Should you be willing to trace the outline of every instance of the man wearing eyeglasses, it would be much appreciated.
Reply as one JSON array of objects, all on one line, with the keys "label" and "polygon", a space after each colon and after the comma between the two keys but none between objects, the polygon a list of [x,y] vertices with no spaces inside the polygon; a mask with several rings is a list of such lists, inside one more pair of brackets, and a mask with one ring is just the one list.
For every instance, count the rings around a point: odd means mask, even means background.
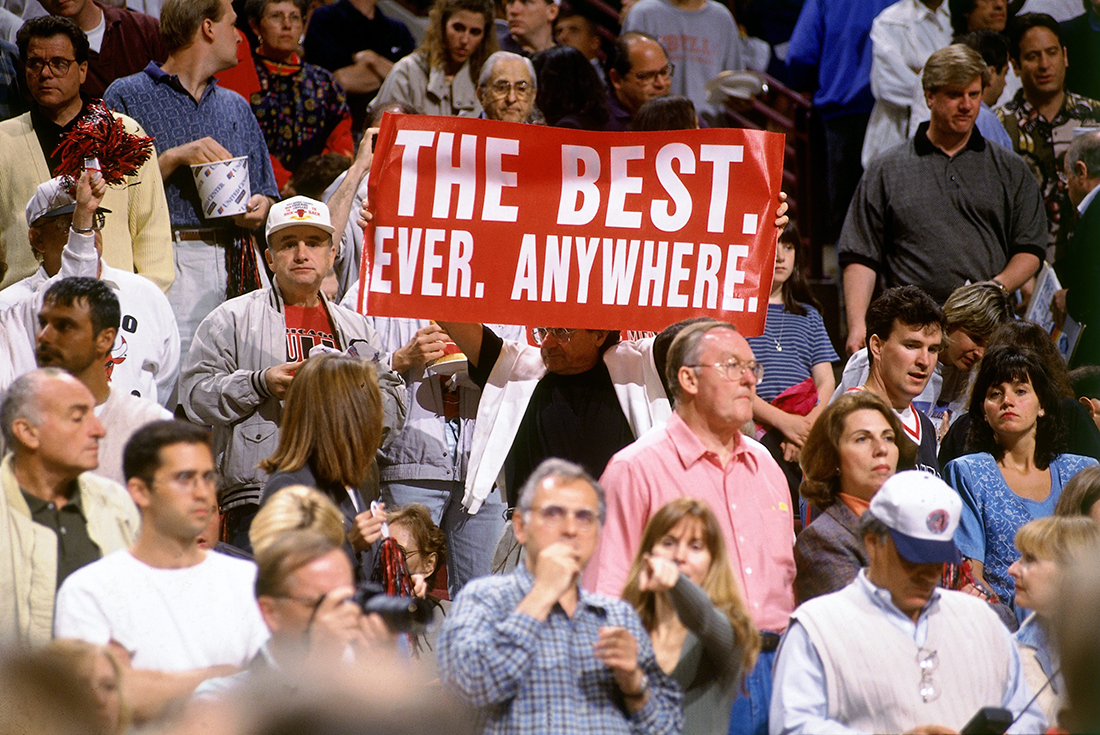
[{"label": "man wearing eyeglasses", "polygon": [[669,94],[674,69],[663,47],[657,39],[645,33],[634,31],[623,33],[612,45],[608,60],[608,100],[611,115],[606,129],[610,131],[628,130],[633,117],[645,102]]},{"label": "man wearing eyeglasses", "polygon": [[189,695],[202,680],[231,674],[254,657],[269,636],[252,591],[257,571],[253,563],[203,549],[196,543],[216,509],[217,477],[208,432],[183,421],[159,421],[141,428],[126,445],[123,462],[129,493],[141,516],[141,530],[132,546],[107,555],[70,576],[58,591],[54,631],[55,637],[76,638],[110,648],[129,673],[123,677],[123,695],[139,722],[158,715],[173,700]]},{"label": "man wearing eyeglasses", "polygon": [[585,576],[585,585],[605,594],[619,594],[625,585],[632,557],[641,543],[645,523],[663,506],[676,498],[694,497],[710,504],[722,529],[729,558],[751,616],[762,637],[762,651],[754,670],[746,674],[747,696],[741,695],[734,704],[731,726],[735,732],[758,732],[765,727],[771,668],[777,642],[794,607],[793,513],[786,478],[766,448],[740,431],[751,418],[755,387],[763,372],[747,341],[728,323],[706,320],[685,326],[669,346],[665,369],[675,409],[665,426],[649,432],[613,456],[600,480],[607,490],[607,523],[596,555]]},{"label": "man wearing eyeglasses", "polygon": [[639,0],[623,22],[623,31],[642,31],[659,39],[677,68],[677,74],[671,81],[671,93],[688,98],[693,102],[698,113],[706,117],[708,122],[718,122],[722,111],[716,106],[711,106],[705,84],[723,71],[745,71],[743,43],[739,30],[731,12],[725,5],[711,0]]},{"label": "man wearing eyeglasses", "polygon": [[[103,364],[108,366],[108,382],[119,392],[164,404],[174,390],[179,368],[179,339],[175,319],[166,296],[150,281],[129,271],[113,268],[100,257],[97,275],[114,293],[122,310],[114,341]],[[59,177],[40,184],[26,206],[25,213],[31,247],[41,265],[35,273],[0,292],[0,308],[39,293],[48,281],[62,270],[62,254],[75,218],[76,200],[65,188]],[[103,251],[103,233],[110,210],[97,206],[87,228],[77,225],[79,234],[93,235],[97,252]]]},{"label": "man wearing eyeglasses", "polygon": [[305,667],[307,671],[336,672],[342,663],[364,662],[371,651],[381,653],[375,645],[395,643],[395,636],[376,612],[366,616],[354,599],[355,587],[352,564],[346,551],[323,534],[313,529],[295,529],[281,533],[257,555],[256,600],[271,637],[245,670],[231,676],[206,680],[195,690],[195,700],[217,699],[237,690],[258,675],[274,671],[286,672],[291,676]]},{"label": "man wearing eyeglasses", "polygon": [[485,734],[525,732],[654,735],[680,734],[684,720],[679,689],[657,664],[650,639],[632,606],[620,600],[581,589],[579,580],[596,547],[605,514],[604,491],[581,466],[559,459],[548,459],[533,472],[521,491],[514,521],[516,538],[526,548],[525,562],[508,575],[496,575],[472,581],[459,594],[439,633],[438,646],[441,679],[478,711]]},{"label": "man wearing eyeglasses", "polygon": [[[483,108],[483,116],[487,119],[521,123],[527,122],[533,111],[537,88],[536,77],[532,63],[529,59],[510,52],[500,51],[491,55],[483,65],[478,82],[477,93]],[[544,0],[535,0],[540,3]]]},{"label": "man wearing eyeglasses", "polygon": [[953,539],[963,507],[959,495],[939,478],[922,471],[905,471],[887,480],[875,495],[859,527],[870,564],[841,591],[811,599],[796,610],[778,653],[770,711],[771,735],[803,733],[959,732],[982,707],[1002,707],[1015,719],[1007,733],[1045,732],[1047,722],[1026,683],[1018,650],[1006,628],[981,598],[938,587],[944,562],[961,562]]},{"label": "man wearing eyeglasses", "polygon": [[124,489],[116,483],[90,474],[98,465],[98,451],[105,429],[94,413],[95,398],[81,382],[58,368],[32,370],[16,380],[5,393],[0,409],[4,444],[8,453],[0,466],[0,532],[5,548],[0,560],[0,646],[43,645],[51,640],[55,595],[58,586],[74,571],[132,543],[138,532],[139,516]]},{"label": "man wearing eyeglasses", "polygon": [[[31,112],[0,123],[0,245],[6,250],[10,271],[0,284],[3,288],[34,273],[38,266],[28,241],[26,223],[18,216],[39,184],[53,176],[61,160],[54,152],[60,142],[71,133],[87,109],[87,101],[81,97],[80,87],[87,75],[89,52],[88,38],[72,20],[46,15],[25,22],[17,37],[25,84],[32,101]],[[173,253],[168,210],[156,154],[120,185],[109,186],[102,205],[117,215],[105,224],[103,259],[113,267],[145,276],[166,292],[174,279]],[[145,136],[145,130],[132,118],[116,114],[128,133]]]}]

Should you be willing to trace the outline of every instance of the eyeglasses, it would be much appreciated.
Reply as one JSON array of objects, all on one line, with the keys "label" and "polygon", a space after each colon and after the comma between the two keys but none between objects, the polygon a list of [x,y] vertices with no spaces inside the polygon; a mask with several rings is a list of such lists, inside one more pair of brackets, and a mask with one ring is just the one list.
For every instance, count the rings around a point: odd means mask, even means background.
[{"label": "eyeglasses", "polygon": [[[72,217],[57,217],[54,221],[57,230],[63,234],[68,232],[72,225]],[[101,231],[105,225],[105,213],[96,211],[93,215],[92,227],[93,231]]]},{"label": "eyeglasses", "polygon": [[761,381],[764,374],[764,366],[755,360],[743,361],[735,358],[723,363],[690,365],[686,366],[694,368],[711,367],[720,371],[727,380],[737,380],[741,378],[746,371],[750,371],[757,382]]},{"label": "eyeglasses", "polygon": [[325,599],[326,595],[323,594],[315,597],[309,597],[297,596],[289,594],[279,594],[273,596],[278,598],[291,600],[300,604],[314,612]]},{"label": "eyeglasses", "polygon": [[77,61],[74,59],[68,59],[61,57],[55,57],[48,59],[36,58],[28,58],[25,63],[26,70],[36,75],[40,75],[44,68],[48,67],[56,75],[63,76],[67,74],[72,64]]},{"label": "eyeglasses", "polygon": [[917,662],[921,670],[921,678],[919,684],[919,693],[923,702],[928,703],[938,699],[940,691],[932,676],[938,667],[938,658],[937,651],[924,648],[920,648],[917,655]]},{"label": "eyeglasses", "polygon": [[301,14],[296,12],[292,13],[274,12],[264,16],[264,20],[272,20],[281,25],[288,23],[295,24],[299,24],[303,23],[303,18]]},{"label": "eyeglasses", "polygon": [[532,90],[532,84],[526,81],[511,82],[504,80],[498,80],[489,85],[489,89],[496,98],[506,98],[513,90],[517,98],[525,98],[529,96]]},{"label": "eyeglasses", "polygon": [[534,340],[537,346],[541,346],[546,341],[547,337],[552,337],[559,343],[564,345],[569,343],[572,337],[577,330],[573,329],[559,328],[546,328],[540,327],[533,330]]},{"label": "eyeglasses", "polygon": [[[182,490],[193,492],[198,486],[200,482],[207,486],[217,488],[221,478],[218,472],[212,470],[204,473],[200,473],[190,470],[185,470],[161,479],[161,481]],[[155,477],[153,483],[157,481]]]},{"label": "eyeglasses", "polygon": [[666,82],[674,76],[675,65],[670,62],[663,67],[657,70],[644,72],[628,72],[635,76],[642,84],[650,84],[659,77]]},{"label": "eyeglasses", "polygon": [[537,513],[546,525],[556,527],[564,523],[567,517],[571,516],[579,531],[592,531],[598,523],[598,515],[596,511],[589,509],[583,509],[571,511],[558,505],[550,505],[539,508],[533,508],[531,512]]}]

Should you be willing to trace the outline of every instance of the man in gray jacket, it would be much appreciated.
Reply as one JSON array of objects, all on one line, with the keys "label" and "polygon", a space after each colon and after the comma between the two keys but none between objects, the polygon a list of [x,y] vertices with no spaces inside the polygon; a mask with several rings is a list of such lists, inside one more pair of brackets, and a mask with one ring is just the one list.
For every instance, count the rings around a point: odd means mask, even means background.
[{"label": "man in gray jacket", "polygon": [[223,480],[218,499],[227,524],[227,541],[246,549],[248,528],[257,509],[267,474],[256,466],[274,452],[278,442],[278,423],[282,402],[295,372],[314,349],[345,351],[376,363],[383,402],[385,435],[392,436],[403,427],[406,411],[404,382],[390,368],[378,336],[361,315],[329,302],[320,291],[321,281],[332,268],[335,255],[329,212],[325,204],[305,197],[295,197],[274,205],[268,215],[266,260],[274,275],[272,287],[234,298],[222,304],[201,322],[181,371],[180,401],[191,420],[212,427],[216,463]]}]

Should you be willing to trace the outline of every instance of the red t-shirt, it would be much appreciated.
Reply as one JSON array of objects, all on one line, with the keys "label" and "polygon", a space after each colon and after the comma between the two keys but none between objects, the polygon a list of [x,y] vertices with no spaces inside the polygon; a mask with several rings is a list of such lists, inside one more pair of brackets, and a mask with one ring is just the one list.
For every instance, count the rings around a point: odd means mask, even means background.
[{"label": "red t-shirt", "polygon": [[312,347],[319,344],[336,349],[337,345],[328,315],[323,305],[319,303],[316,307],[305,307],[285,305],[288,362],[295,362],[307,358]]}]

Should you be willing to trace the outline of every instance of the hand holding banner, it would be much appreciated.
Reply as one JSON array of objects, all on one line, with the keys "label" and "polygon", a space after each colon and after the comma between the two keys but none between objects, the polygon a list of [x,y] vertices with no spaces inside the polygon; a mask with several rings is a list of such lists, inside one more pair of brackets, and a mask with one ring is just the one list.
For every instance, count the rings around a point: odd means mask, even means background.
[{"label": "hand holding banner", "polygon": [[381,126],[368,185],[373,219],[364,239],[361,285],[369,314],[480,322],[655,331],[688,317],[707,315],[733,322],[749,337],[762,334],[774,267],[776,231],[774,221],[782,176],[783,135],[758,131],[727,129],[634,133],[589,132],[483,120],[386,114]]}]

